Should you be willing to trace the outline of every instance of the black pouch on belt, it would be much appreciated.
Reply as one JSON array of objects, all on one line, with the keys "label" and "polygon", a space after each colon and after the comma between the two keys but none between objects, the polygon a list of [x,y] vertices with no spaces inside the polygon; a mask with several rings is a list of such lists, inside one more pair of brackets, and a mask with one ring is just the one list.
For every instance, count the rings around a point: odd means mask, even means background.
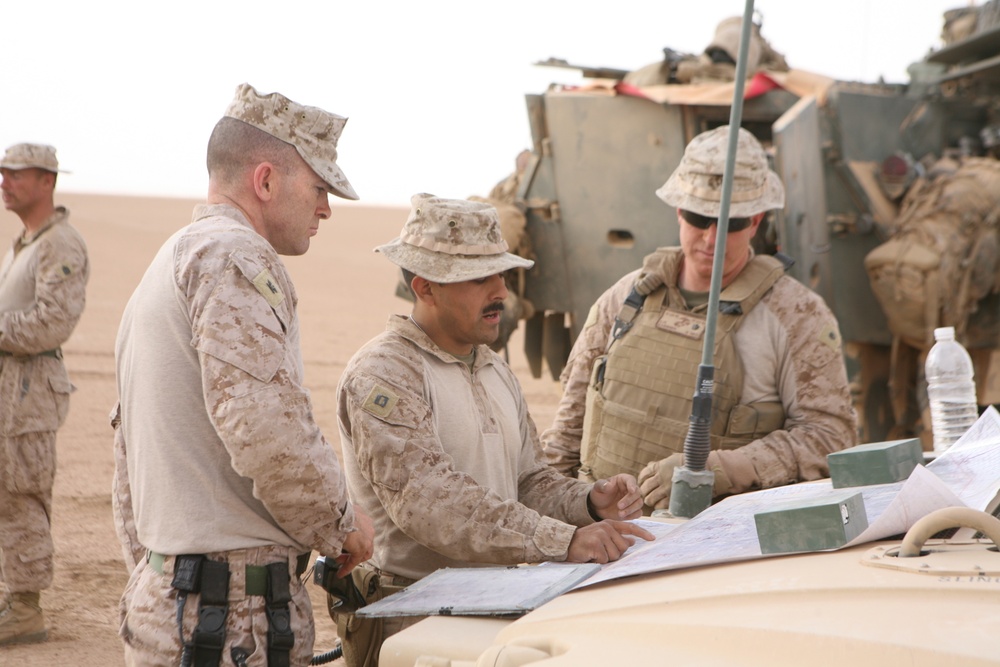
[{"label": "black pouch on belt", "polygon": [[291,602],[289,569],[287,562],[276,562],[267,565],[268,581],[267,593],[265,597],[268,623],[268,667],[290,667],[290,652],[294,644],[294,636],[291,628],[289,604]]},{"label": "black pouch on belt", "polygon": [[205,559],[201,562],[200,591],[198,621],[192,637],[193,642],[192,663],[194,667],[216,667],[220,664],[225,638],[225,623],[227,611],[229,578],[230,573],[227,563]]}]

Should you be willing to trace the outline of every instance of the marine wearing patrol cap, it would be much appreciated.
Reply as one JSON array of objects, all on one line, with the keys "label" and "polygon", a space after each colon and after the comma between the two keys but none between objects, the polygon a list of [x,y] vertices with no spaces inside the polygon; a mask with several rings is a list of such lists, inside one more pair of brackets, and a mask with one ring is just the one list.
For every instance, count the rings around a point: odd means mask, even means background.
[{"label": "marine wearing patrol cap", "polygon": [[[664,185],[656,191],[656,195],[670,206],[715,218],[721,214],[722,185],[729,138],[729,126],[721,126],[697,136],[689,143],[678,167]],[[756,138],[747,130],[739,128],[735,166],[729,214],[732,218],[747,217],[784,206],[784,188],[778,175],[769,168],[766,153]]]},{"label": "marine wearing patrol cap", "polygon": [[15,170],[21,170],[31,168],[36,168],[55,173],[71,173],[60,169],[56,155],[56,149],[50,145],[27,143],[21,143],[8,147],[0,163],[0,168]]},{"label": "marine wearing patrol cap", "polygon": [[298,104],[278,93],[262,95],[247,82],[237,87],[235,96],[223,115],[242,121],[292,145],[309,166],[329,185],[337,196],[351,200],[359,198],[343,171],[337,164],[337,143],[348,119],[316,107]]},{"label": "marine wearing patrol cap", "polygon": [[508,246],[502,235],[497,210],[489,203],[443,198],[421,192],[411,197],[411,212],[398,238],[375,249],[400,267],[430,281],[440,283],[456,283],[490,276],[515,268],[531,268],[535,262],[507,252]]}]

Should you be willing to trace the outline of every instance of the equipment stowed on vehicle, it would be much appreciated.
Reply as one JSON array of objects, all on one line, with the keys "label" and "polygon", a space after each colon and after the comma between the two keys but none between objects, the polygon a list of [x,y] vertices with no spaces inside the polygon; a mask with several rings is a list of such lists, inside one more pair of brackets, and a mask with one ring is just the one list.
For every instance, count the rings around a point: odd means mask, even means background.
[{"label": "equipment stowed on vehicle", "polygon": [[890,239],[870,252],[864,259],[873,290],[881,306],[892,334],[913,347],[926,348],[933,344],[935,327],[954,326],[958,337],[964,337],[982,299],[1000,290],[1000,249],[997,236],[1000,219],[1000,161],[990,158],[941,159],[910,187],[901,204],[901,212]]},{"label": "equipment stowed on vehicle", "polygon": [[[929,200],[939,195],[950,206],[922,245],[927,263],[950,262],[936,278],[916,267],[899,273],[931,285],[944,282],[939,322],[971,312],[960,338],[975,360],[980,404],[1000,403],[1000,362],[989,363],[1000,350],[1000,301],[989,266],[992,222],[964,209],[998,193],[991,174],[1000,150],[1000,10],[990,1],[965,32],[950,31],[947,44],[911,66],[909,83],[864,83],[841,81],[806,71],[761,69],[747,83],[741,126],[759,138],[786,187],[786,207],[767,216],[753,243],[758,254],[780,251],[796,260],[789,274],[821,295],[838,319],[864,442],[920,435],[929,450],[929,433],[923,433],[921,410],[926,401],[919,372],[921,348],[894,345],[894,339],[920,340],[934,329],[931,300],[906,283],[921,304],[917,318],[896,324],[903,298],[885,312],[880,294],[904,289],[882,261],[874,285],[869,278],[865,257],[898,234],[914,249],[924,232],[906,231]],[[679,164],[685,146],[698,134],[729,122],[733,82],[638,87],[618,84],[629,72],[550,60],[540,63],[601,78],[585,89],[555,85],[526,99],[533,146],[517,183],[514,204],[523,207],[534,267],[525,273],[518,293],[531,307],[523,316],[525,353],[533,376],[541,377],[544,364],[557,379],[593,302],[617,279],[641,265],[642,259],[660,247],[679,244],[673,217],[652,194]],[[973,177],[941,181],[942,157]],[[962,197],[948,198],[952,189],[968,189]]]}]

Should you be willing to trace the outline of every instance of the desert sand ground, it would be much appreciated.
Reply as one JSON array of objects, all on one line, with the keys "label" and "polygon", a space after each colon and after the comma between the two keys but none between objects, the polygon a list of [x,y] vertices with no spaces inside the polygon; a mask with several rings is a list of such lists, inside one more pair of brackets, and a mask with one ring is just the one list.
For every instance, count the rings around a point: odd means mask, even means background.
[{"label": "desert sand ground", "polygon": [[[118,633],[118,600],[128,578],[113,525],[110,495],[113,464],[108,414],[116,399],[113,350],[120,315],[130,295],[162,241],[189,221],[195,201],[57,193],[57,202],[70,208],[72,222],[87,239],[92,269],[86,311],[63,352],[76,389],[67,421],[58,434],[58,472],[54,489],[53,532],[56,550],[54,585],[41,596],[51,634],[48,643],[0,648],[0,667],[40,666],[111,667],[124,664]],[[392,265],[371,249],[397,235],[406,217],[406,209],[335,205],[332,219],[322,224],[307,255],[286,261],[298,291],[306,385],[311,390],[318,423],[340,453],[335,422],[335,388],[350,355],[383,328],[390,312],[408,313],[408,304],[394,296],[396,273]],[[522,383],[539,429],[549,426],[561,391],[545,370],[542,379],[532,379],[522,351],[520,330],[510,339],[510,362]],[[316,615],[318,653],[335,645],[335,627],[325,610],[325,598],[317,587],[310,584]],[[19,220],[10,212],[0,211],[0,245],[5,246],[21,229]]]}]

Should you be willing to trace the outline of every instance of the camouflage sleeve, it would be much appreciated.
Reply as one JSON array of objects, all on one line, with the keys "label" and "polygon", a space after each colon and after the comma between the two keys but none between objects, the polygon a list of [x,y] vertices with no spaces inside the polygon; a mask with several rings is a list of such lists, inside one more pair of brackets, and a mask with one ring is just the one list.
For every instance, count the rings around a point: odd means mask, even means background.
[{"label": "camouflage sleeve", "polygon": [[195,292],[190,299],[194,345],[199,352],[204,398],[211,419],[237,473],[253,481],[253,491],[282,529],[298,542],[327,556],[338,556],[347,533],[354,530],[353,507],[349,501],[344,475],[334,451],[315,422],[309,392],[299,384],[291,369],[300,364],[300,351],[285,332],[293,316],[292,305],[264,296],[283,293],[271,273],[254,264],[253,253],[234,252],[222,272],[207,280],[183,278],[179,282]]},{"label": "camouflage sleeve", "polygon": [[35,354],[57,348],[69,338],[84,309],[86,284],[89,274],[87,252],[81,241],[62,236],[51,238],[46,236],[38,241],[39,245],[35,257],[37,264],[35,268],[35,305],[28,310],[0,312],[0,349],[17,354]]},{"label": "camouflage sleeve", "polygon": [[[821,298],[787,276],[778,282],[762,303],[777,318],[783,342],[778,377],[778,389],[786,414],[785,427],[732,452],[720,452],[726,459],[745,458],[752,466],[757,480],[751,487],[769,488],[799,481],[820,479],[828,476],[827,453],[857,445],[857,426],[843,358],[841,337],[836,319]],[[731,461],[726,466],[741,467],[741,461]],[[749,489],[733,489],[739,492]]]},{"label": "camouflage sleeve", "polygon": [[130,573],[145,556],[146,550],[138,539],[134,519],[131,490],[128,474],[124,432],[121,426],[120,407],[117,402],[110,415],[111,425],[114,431],[113,452],[115,465],[112,488],[112,508],[116,533],[121,543],[124,563]]},{"label": "camouflage sleeve", "polygon": [[392,373],[373,373],[370,365],[367,370],[349,369],[341,383],[339,413],[346,446],[353,447],[359,469],[392,520],[405,534],[424,546],[455,560],[485,563],[536,562],[565,559],[575,527],[543,515],[517,501],[502,499],[496,492],[477,483],[470,475],[455,469],[436,432],[430,404],[423,398],[421,361],[397,355],[390,360],[368,358],[368,362],[394,369]]},{"label": "camouflage sleeve", "polygon": [[629,274],[604,293],[592,306],[579,336],[575,342],[560,378],[564,390],[552,426],[541,434],[541,440],[548,464],[565,475],[575,477],[580,465],[580,453],[587,393],[591,372],[595,359],[604,354],[615,317],[628,294],[634,281],[634,274]]}]

